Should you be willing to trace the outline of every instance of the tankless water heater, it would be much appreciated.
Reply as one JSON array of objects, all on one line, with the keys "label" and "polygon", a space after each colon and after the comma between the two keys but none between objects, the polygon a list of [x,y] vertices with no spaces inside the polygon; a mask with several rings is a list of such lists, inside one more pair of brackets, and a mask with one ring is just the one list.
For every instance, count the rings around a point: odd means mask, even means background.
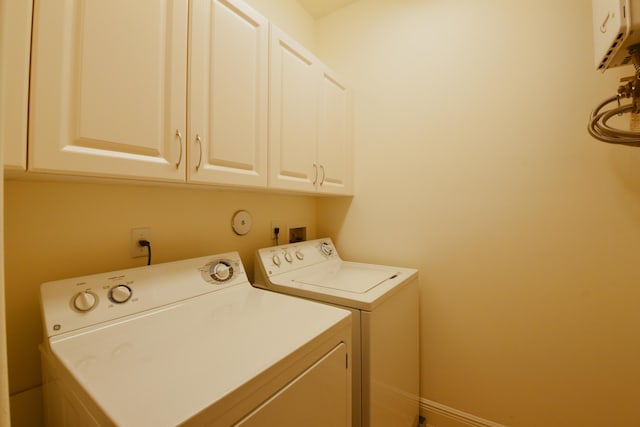
[{"label": "tankless water heater", "polygon": [[[604,142],[636,147],[640,147],[640,0],[592,0],[595,68],[603,72],[607,69],[629,64],[633,65],[635,69],[633,75],[621,78],[617,93],[603,101],[595,107],[590,116],[588,124],[588,132],[594,138]],[[630,112],[629,129],[622,129],[620,125],[625,123],[616,118]],[[632,98],[630,103],[623,104],[621,100]]]},{"label": "tankless water heater", "polygon": [[640,43],[640,0],[592,0],[594,47],[595,67],[603,72],[607,69],[632,63],[632,60],[628,48],[633,45]]}]

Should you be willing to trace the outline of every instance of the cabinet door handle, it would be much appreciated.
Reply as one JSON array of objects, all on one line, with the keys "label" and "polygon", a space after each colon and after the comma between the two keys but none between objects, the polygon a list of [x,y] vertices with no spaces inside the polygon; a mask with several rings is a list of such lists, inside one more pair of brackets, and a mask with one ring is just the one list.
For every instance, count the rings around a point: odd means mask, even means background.
[{"label": "cabinet door handle", "polygon": [[198,144],[200,149],[198,165],[197,163],[196,167],[196,171],[198,171],[201,165],[202,159],[202,141],[199,135],[197,133],[196,136],[195,140]]},{"label": "cabinet door handle", "polygon": [[179,166],[181,162],[183,154],[183,144],[182,135],[178,128],[176,131],[175,137],[176,136],[177,136],[179,140],[180,151],[179,154],[179,158],[175,166],[176,166],[176,169],[180,167]]},{"label": "cabinet door handle", "polygon": [[324,166],[322,165],[320,165],[320,167],[322,174],[322,178],[319,185],[322,186],[324,184],[326,175]]},{"label": "cabinet door handle", "polygon": [[313,165],[314,169],[314,178],[312,184],[313,185],[315,186],[317,182],[318,176],[318,166],[314,161]]}]

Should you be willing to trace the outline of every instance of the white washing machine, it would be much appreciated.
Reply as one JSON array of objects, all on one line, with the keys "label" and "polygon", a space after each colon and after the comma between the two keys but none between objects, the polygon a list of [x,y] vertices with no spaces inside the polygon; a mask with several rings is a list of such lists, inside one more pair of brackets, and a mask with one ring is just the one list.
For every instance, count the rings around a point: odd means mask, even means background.
[{"label": "white washing machine", "polygon": [[415,426],[419,424],[419,305],[418,272],[414,269],[342,261],[330,238],[259,249],[256,255],[254,286],[322,302],[350,310],[353,315],[353,426],[388,427]]},{"label": "white washing machine", "polygon": [[46,340],[41,347],[45,393],[46,418],[49,426],[170,426],[181,425],[232,426],[347,426],[351,424],[351,316],[348,311],[253,288],[248,281],[239,255],[236,252],[45,283],[41,287],[41,301]]}]

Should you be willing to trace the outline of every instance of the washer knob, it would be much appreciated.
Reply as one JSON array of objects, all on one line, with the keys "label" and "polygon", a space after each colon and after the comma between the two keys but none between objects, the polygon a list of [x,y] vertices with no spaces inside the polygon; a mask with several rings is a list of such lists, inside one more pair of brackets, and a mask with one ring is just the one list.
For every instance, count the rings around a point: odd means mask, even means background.
[{"label": "washer knob", "polygon": [[88,291],[84,291],[79,293],[74,296],[72,301],[73,307],[79,311],[84,312],[89,311],[96,306],[97,300],[96,295]]},{"label": "washer knob", "polygon": [[284,255],[285,260],[289,263],[292,263],[293,259],[292,255],[288,252],[285,252]]},{"label": "washer knob", "polygon": [[326,242],[322,242],[321,246],[320,248],[322,253],[326,256],[330,256],[334,253],[334,249],[333,248],[330,244]]},{"label": "washer knob", "polygon": [[297,259],[301,261],[304,259],[304,254],[301,250],[297,249],[295,253]]},{"label": "washer knob", "polygon": [[127,302],[131,298],[132,294],[132,290],[128,286],[120,284],[110,289],[109,295],[110,299],[114,302],[119,304]]},{"label": "washer knob", "polygon": [[279,255],[275,254],[274,256],[273,254],[272,260],[275,266],[276,265],[278,268],[281,264],[281,260]]},{"label": "washer knob", "polygon": [[222,282],[229,280],[233,274],[233,268],[227,262],[221,261],[213,265],[210,269],[210,274],[213,279],[217,281]]}]

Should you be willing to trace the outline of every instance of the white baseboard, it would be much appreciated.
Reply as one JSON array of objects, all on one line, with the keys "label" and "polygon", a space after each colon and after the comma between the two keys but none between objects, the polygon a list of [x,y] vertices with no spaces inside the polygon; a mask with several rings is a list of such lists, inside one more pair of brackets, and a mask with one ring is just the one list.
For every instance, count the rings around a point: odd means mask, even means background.
[{"label": "white baseboard", "polygon": [[447,406],[424,398],[420,398],[420,409],[421,415],[426,417],[426,427],[507,427],[501,424],[481,418],[477,416]]}]

